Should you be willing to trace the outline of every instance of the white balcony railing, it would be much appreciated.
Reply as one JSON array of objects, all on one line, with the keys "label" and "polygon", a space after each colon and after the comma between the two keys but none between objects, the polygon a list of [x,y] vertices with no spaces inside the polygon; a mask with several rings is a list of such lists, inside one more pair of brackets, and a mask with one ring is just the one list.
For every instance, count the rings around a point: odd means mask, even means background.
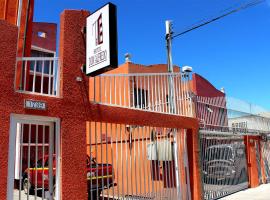
[{"label": "white balcony railing", "polygon": [[58,58],[54,57],[24,57],[22,58],[17,58],[16,73],[15,83],[15,87],[18,92],[28,93],[37,95],[54,96],[56,97],[59,96],[59,77],[58,62]]},{"label": "white balcony railing", "polygon": [[191,97],[189,76],[185,74],[179,73],[139,73],[137,74],[104,74],[90,79],[90,100],[102,104],[113,106],[124,107],[134,109],[146,110],[147,111],[188,116],[193,117],[193,105]]}]

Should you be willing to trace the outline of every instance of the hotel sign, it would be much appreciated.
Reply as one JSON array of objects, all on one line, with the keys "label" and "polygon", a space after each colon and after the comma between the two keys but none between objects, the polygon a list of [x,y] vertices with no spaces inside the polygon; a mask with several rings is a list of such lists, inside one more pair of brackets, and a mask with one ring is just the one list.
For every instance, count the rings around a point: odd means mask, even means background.
[{"label": "hotel sign", "polygon": [[87,18],[86,41],[87,41],[86,52],[86,74],[90,76],[95,76],[115,68],[118,66],[117,37],[117,27],[116,6],[110,3],[104,6],[92,14]]},{"label": "hotel sign", "polygon": [[46,110],[47,108],[47,106],[45,102],[30,100],[25,100],[24,103],[24,108],[29,109],[42,110]]}]

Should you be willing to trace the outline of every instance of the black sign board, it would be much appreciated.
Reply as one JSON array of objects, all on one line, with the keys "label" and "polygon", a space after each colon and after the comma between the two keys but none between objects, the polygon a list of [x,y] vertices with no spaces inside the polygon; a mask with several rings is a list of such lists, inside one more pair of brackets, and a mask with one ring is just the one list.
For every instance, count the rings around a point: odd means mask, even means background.
[{"label": "black sign board", "polygon": [[92,14],[87,18],[86,37],[86,46],[87,44],[86,51],[86,74],[90,76],[95,76],[118,67],[118,58],[117,35],[117,20],[116,7],[113,3],[109,3],[104,6]]}]

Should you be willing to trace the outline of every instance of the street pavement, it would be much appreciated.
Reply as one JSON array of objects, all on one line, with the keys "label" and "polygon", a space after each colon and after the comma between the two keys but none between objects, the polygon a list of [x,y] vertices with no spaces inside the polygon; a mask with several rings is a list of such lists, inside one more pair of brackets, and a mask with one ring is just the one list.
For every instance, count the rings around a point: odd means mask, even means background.
[{"label": "street pavement", "polygon": [[[254,188],[250,188],[236,193],[222,198],[219,200],[270,200],[270,182],[269,184],[265,184],[261,185],[258,187]],[[18,190],[14,190],[14,200],[18,200],[19,198],[19,192]],[[27,194],[26,196],[22,190],[21,195],[22,195],[21,198],[23,200],[27,200]],[[34,195],[30,195],[29,198],[30,196],[29,200],[35,200]],[[41,195],[37,195],[39,196],[35,199],[38,200],[42,200]],[[166,199],[168,198],[163,198]]]},{"label": "street pavement", "polygon": [[246,189],[247,190],[241,191],[223,198],[220,199],[223,200],[270,200],[270,184],[265,184],[261,185],[259,187]]},{"label": "street pavement", "polygon": [[[42,193],[41,195],[39,191],[38,193],[38,195],[35,199],[35,195],[29,195],[29,200],[42,200]],[[19,190],[14,190],[14,198],[12,199],[16,200],[19,200]],[[21,200],[27,200],[27,195],[23,192],[25,191],[21,191]],[[43,198],[44,200],[46,199],[44,198]]]}]

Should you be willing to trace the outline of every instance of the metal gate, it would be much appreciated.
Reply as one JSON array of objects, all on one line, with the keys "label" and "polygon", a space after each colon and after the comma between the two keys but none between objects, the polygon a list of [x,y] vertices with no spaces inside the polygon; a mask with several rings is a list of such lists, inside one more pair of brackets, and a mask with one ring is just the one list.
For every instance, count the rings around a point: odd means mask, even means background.
[{"label": "metal gate", "polygon": [[247,188],[248,186],[247,165],[245,151],[245,146],[243,136],[234,134],[230,132],[203,131],[202,131],[200,131],[200,141],[201,161],[203,182],[204,194],[204,199],[216,199],[230,194]]},{"label": "metal gate", "polygon": [[9,177],[12,177],[8,184],[8,199],[11,200],[48,199],[50,200],[55,199],[59,199],[59,173],[58,152],[59,154],[58,145],[59,140],[56,133],[56,123],[49,121],[43,121],[33,120],[34,118],[23,119],[14,117],[11,124],[10,149],[14,147],[14,150],[10,152],[9,159]]},{"label": "metal gate", "polygon": [[270,141],[266,141],[268,142],[261,142],[262,154],[263,163],[265,172],[266,180],[267,184],[268,183],[270,182],[270,167],[269,169],[270,163]]},{"label": "metal gate", "polygon": [[181,199],[185,200],[190,198],[188,167],[186,151],[185,134],[184,130],[178,130],[167,128],[139,126],[133,125],[116,124],[95,122],[89,122],[87,138],[87,174],[89,199],[107,198],[114,199]]},{"label": "metal gate", "polygon": [[260,184],[264,183],[263,182],[262,178],[261,163],[260,149],[259,142],[258,140],[253,141],[255,142],[256,159],[258,174],[259,185]]}]

